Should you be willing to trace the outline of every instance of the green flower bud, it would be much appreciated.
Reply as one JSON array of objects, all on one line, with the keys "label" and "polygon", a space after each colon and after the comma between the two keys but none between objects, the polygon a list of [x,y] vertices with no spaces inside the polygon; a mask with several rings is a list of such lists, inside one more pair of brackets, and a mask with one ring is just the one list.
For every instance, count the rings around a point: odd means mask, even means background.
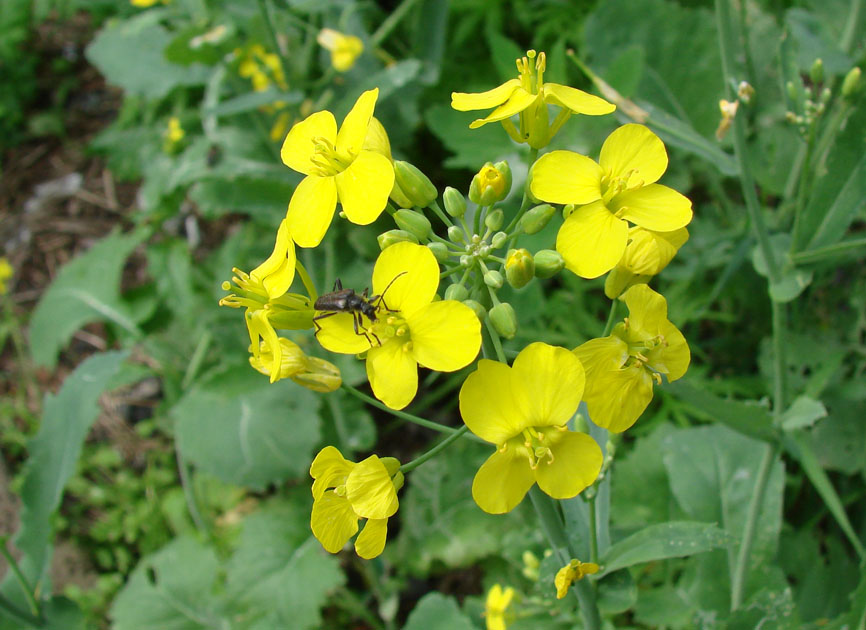
[{"label": "green flower bud", "polygon": [[438,195],[436,188],[429,179],[418,169],[413,165],[404,161],[398,161],[394,162],[395,179],[400,188],[411,201],[413,206],[426,207],[436,199]]},{"label": "green flower bud", "polygon": [[447,247],[444,243],[436,242],[428,243],[427,247],[433,252],[434,256],[439,263],[444,263],[448,260],[449,256],[449,252]]},{"label": "green flower bud", "polygon": [[558,252],[554,250],[540,250],[534,255],[535,269],[535,275],[539,278],[548,278],[553,276],[563,269],[565,265],[562,255]]},{"label": "green flower bud", "polygon": [[398,182],[395,180],[390,195],[390,199],[394,201],[397,206],[403,208],[408,208],[413,206],[413,203],[407,196],[400,187]]},{"label": "green flower bud", "polygon": [[491,240],[491,246],[493,249],[497,249],[501,247],[505,242],[507,238],[507,234],[501,231],[494,234]]},{"label": "green flower bud", "polygon": [[503,283],[503,279],[502,275],[499,271],[495,270],[489,270],[485,272],[483,278],[486,285],[494,289],[498,289],[502,287]]},{"label": "green flower bud", "polygon": [[511,183],[511,172],[507,163],[503,161],[494,165],[488,161],[473,178],[470,186],[469,199],[480,206],[488,206],[505,198],[510,191]]},{"label": "green flower bud", "polygon": [[428,239],[432,229],[430,221],[421,213],[405,209],[399,209],[393,216],[398,227],[412,234],[417,237],[419,241]]},{"label": "green flower bud", "polygon": [[793,81],[787,81],[786,84],[786,90],[789,100],[795,103],[799,102],[799,98],[800,92],[796,85]]},{"label": "green flower bud", "polygon": [[813,84],[819,84],[823,82],[824,78],[824,70],[823,63],[821,58],[816,58],[813,63],[810,69],[809,75],[811,80]]},{"label": "green flower bud", "polygon": [[499,230],[503,224],[504,218],[504,214],[502,210],[497,208],[487,214],[484,221],[486,227],[493,231]]},{"label": "green flower bud", "polygon": [[582,433],[589,434],[590,429],[587,419],[581,414],[579,413],[574,416],[574,431]]},{"label": "green flower bud", "polygon": [[475,313],[479,320],[483,322],[484,319],[487,313],[485,308],[478,301],[471,299],[467,299],[462,301],[462,303],[471,308]]},{"label": "green flower bud", "polygon": [[380,234],[377,239],[381,251],[392,245],[399,242],[407,241],[418,244],[418,239],[412,234],[404,230],[394,229]]},{"label": "green flower bud", "polygon": [[524,233],[531,235],[539,232],[545,227],[556,212],[555,208],[549,204],[544,204],[533,207],[524,214],[519,223]]},{"label": "green flower bud", "polygon": [[446,187],[446,188],[443,194],[443,200],[446,211],[450,216],[457,218],[462,217],[466,210],[466,202],[463,195],[453,187]]},{"label": "green flower bud", "polygon": [[450,300],[465,301],[469,297],[469,293],[465,286],[456,283],[448,286],[445,291],[444,298],[446,300]]},{"label": "green flower bud", "polygon": [[513,307],[508,303],[503,302],[494,306],[489,313],[490,321],[495,331],[502,337],[506,339],[511,339],[515,336],[517,329],[517,319]]},{"label": "green flower bud", "polygon": [[855,66],[847,73],[843,81],[841,92],[843,97],[850,100],[860,88],[861,70],[859,67]]},{"label": "green flower bud", "polygon": [[450,226],[447,231],[448,239],[455,243],[461,243],[465,242],[465,237],[464,233],[460,227],[456,226]]},{"label": "green flower bud", "polygon": [[507,256],[505,266],[506,277],[509,283],[513,288],[518,289],[524,287],[534,278],[535,270],[535,265],[534,260],[530,252],[525,249],[518,249],[516,250],[510,250]]}]

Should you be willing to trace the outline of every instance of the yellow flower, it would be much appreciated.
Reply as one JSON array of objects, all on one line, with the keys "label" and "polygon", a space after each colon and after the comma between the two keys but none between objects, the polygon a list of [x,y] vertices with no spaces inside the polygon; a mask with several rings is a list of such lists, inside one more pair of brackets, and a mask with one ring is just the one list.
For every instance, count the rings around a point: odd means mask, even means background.
[{"label": "yellow flower", "polygon": [[[134,6],[144,8],[152,6],[160,1],[160,0],[134,0],[130,0],[130,4]],[[165,5],[168,4],[170,0],[161,0]]]},{"label": "yellow flower", "polygon": [[165,134],[166,143],[170,146],[176,145],[182,141],[185,136],[185,132],[181,125],[178,117],[172,115],[169,119],[167,128]]},{"label": "yellow flower", "polygon": [[[278,55],[274,53],[268,53],[261,44],[254,44],[243,50],[236,50],[235,54],[241,59],[238,72],[241,77],[249,78],[253,86],[254,91],[261,92],[266,90],[273,84],[284,90],[288,88]],[[280,106],[281,102],[274,105]]]},{"label": "yellow flower", "polygon": [[667,169],[668,159],[663,142],[646,127],[636,124],[627,124],[614,131],[604,143],[598,163],[587,157],[568,151],[554,151],[542,156],[531,169],[531,191],[537,198],[552,203],[580,205],[566,219],[557,236],[556,248],[563,256],[567,268],[583,278],[595,278],[612,269],[622,258],[628,239],[628,221],[651,231],[668,232],[684,227],[692,218],[691,202],[683,195],[665,186],[655,183]]},{"label": "yellow flower", "polygon": [[[279,369],[276,373],[276,378],[272,378],[271,382],[284,378],[289,378],[296,383],[314,391],[325,393],[334,391],[340,387],[342,381],[339,368],[326,360],[316,357],[307,356],[298,345],[287,339],[280,337],[277,343],[281,353]],[[259,353],[249,358],[251,366],[264,375],[271,376],[275,367],[273,352],[272,348],[276,345],[271,339],[270,343],[263,341],[260,346]]]},{"label": "yellow flower", "polygon": [[346,72],[354,66],[356,60],[363,53],[363,43],[360,38],[351,35],[347,35],[329,28],[324,28],[318,33],[317,41],[320,45],[331,52],[331,61],[333,68],[339,72]]},{"label": "yellow flower", "polygon": [[605,283],[605,294],[611,299],[615,299],[626,289],[635,284],[648,282],[651,277],[661,272],[671,261],[679,249],[689,238],[688,230],[684,227],[670,232],[655,232],[636,226],[629,228],[628,241],[623,257],[607,277]]},{"label": "yellow flower", "polygon": [[310,473],[314,480],[312,487],[314,502],[311,515],[311,528],[314,535],[328,552],[337,554],[358,530],[358,520],[363,518],[368,520],[355,542],[355,550],[361,558],[370,559],[382,554],[387,536],[387,519],[395,513],[399,506],[397,493],[403,482],[399,461],[394,458],[383,458],[373,455],[358,463],[351,462],[343,458],[339,450],[331,445],[321,450],[312,463]]},{"label": "yellow flower", "polygon": [[617,325],[610,336],[591,340],[576,348],[574,352],[586,368],[586,388],[584,396],[592,422],[617,434],[631,427],[653,398],[653,381],[661,385],[661,374],[666,375],[668,381],[678,380],[686,371],[690,361],[689,347],[681,332],[667,319],[667,307],[665,298],[644,284],[639,284],[628,289],[622,298],[628,306],[630,316]]},{"label": "yellow flower", "polygon": [[565,597],[572,583],[579,580],[588,575],[597,573],[599,569],[599,565],[595,563],[583,563],[576,559],[572,559],[569,563],[560,569],[557,573],[554,579],[557,599],[561,599]]},{"label": "yellow flower", "polygon": [[483,439],[496,445],[497,449],[479,469],[473,481],[472,494],[479,507],[489,513],[505,513],[517,506],[534,483],[555,499],[573,498],[596,480],[603,461],[601,450],[593,438],[583,433],[569,431],[566,425],[576,412],[584,390],[584,368],[574,354],[565,349],[537,342],[526,347],[515,359],[512,367],[498,362],[482,359],[464,383],[459,394],[460,411],[464,421],[471,431]]},{"label": "yellow flower", "polygon": [[14,273],[14,269],[5,257],[0,257],[0,295],[6,294],[8,290],[6,283],[7,280],[12,277]]},{"label": "yellow flower", "polygon": [[[535,50],[528,50],[526,56],[516,61],[520,78],[510,80],[494,89],[481,93],[452,93],[452,107],[459,111],[469,111],[495,107],[494,111],[484,118],[471,122],[470,128],[478,128],[490,122],[501,122],[511,137],[518,143],[527,143],[535,149],[546,146],[565,121],[574,113],[590,115],[601,115],[613,112],[616,106],[603,99],[574,88],[553,83],[544,83],[543,76],[546,65],[545,52],[536,55]],[[553,123],[549,126],[547,105],[556,105],[562,109]],[[516,129],[510,119],[514,114],[519,114],[520,128]]]},{"label": "yellow flower", "polygon": [[281,149],[282,160],[289,167],[306,175],[296,189],[290,201],[287,214],[290,230],[296,243],[303,247],[315,247],[321,242],[333,216],[338,199],[348,219],[353,223],[365,225],[376,220],[386,204],[394,182],[394,169],[388,158],[376,152],[363,148],[378,95],[378,88],[363,93],[347,116],[338,132],[333,114],[324,111],[313,114],[291,129]]},{"label": "yellow flower", "polygon": [[506,630],[508,621],[509,623],[514,616],[508,610],[516,593],[512,587],[508,587],[503,590],[499,584],[495,584],[488,593],[486,598],[484,615],[486,619],[486,626],[487,630]]},{"label": "yellow flower", "polygon": [[463,368],[475,359],[481,346],[480,322],[472,309],[457,300],[434,301],[439,282],[439,267],[430,248],[408,242],[399,242],[385,249],[380,255],[374,267],[372,282],[373,292],[377,297],[369,301],[376,307],[376,322],[360,315],[360,325],[355,333],[355,313],[344,312],[316,320],[320,327],[317,337],[323,347],[333,352],[352,354],[366,352],[366,371],[374,395],[392,409],[402,409],[411,402],[417,391],[419,365],[436,371],[449,372]]}]

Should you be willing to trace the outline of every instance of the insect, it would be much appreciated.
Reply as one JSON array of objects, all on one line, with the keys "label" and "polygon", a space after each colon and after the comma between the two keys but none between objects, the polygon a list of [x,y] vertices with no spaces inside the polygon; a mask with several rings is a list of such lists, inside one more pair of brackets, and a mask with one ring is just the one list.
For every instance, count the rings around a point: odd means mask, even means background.
[{"label": "insect", "polygon": [[321,295],[314,303],[314,309],[318,311],[326,311],[312,318],[318,334],[321,328],[317,321],[344,312],[352,313],[353,318],[353,326],[355,334],[365,336],[370,344],[370,334],[380,346],[381,342],[374,332],[368,330],[363,324],[362,316],[366,316],[371,323],[375,323],[378,319],[377,310],[381,304],[386,311],[391,311],[384,299],[386,293],[396,280],[407,272],[403,271],[392,279],[381,294],[368,297],[368,288],[359,294],[350,288],[343,288],[339,277],[336,281],[332,292]]}]

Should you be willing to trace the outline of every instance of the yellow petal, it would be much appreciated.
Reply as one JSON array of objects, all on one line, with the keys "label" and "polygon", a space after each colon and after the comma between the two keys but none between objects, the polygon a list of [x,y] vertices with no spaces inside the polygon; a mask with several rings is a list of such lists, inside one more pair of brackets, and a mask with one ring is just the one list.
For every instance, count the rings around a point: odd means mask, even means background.
[{"label": "yellow petal", "polygon": [[612,269],[622,258],[628,238],[628,224],[611,213],[600,200],[576,209],[565,221],[559,231],[556,242],[556,250],[563,256],[567,268],[579,276],[586,278],[595,278]]},{"label": "yellow petal", "polygon": [[382,307],[392,311],[402,311],[404,315],[410,315],[433,300],[439,285],[439,266],[431,250],[424,246],[408,242],[400,242],[386,248],[379,256],[374,267],[372,282],[374,294],[383,297]]},{"label": "yellow petal", "polygon": [[480,322],[474,311],[463,303],[453,300],[431,302],[407,317],[412,343],[412,352],[417,362],[424,367],[441,372],[450,372],[463,368],[474,360],[479,351],[481,343]]},{"label": "yellow petal", "polygon": [[288,227],[288,223],[285,218],[279,226],[274,249],[270,257],[250,273],[250,277],[257,281],[261,282],[271,299],[276,299],[283,295],[291,285],[294,278],[296,259],[295,248]]},{"label": "yellow petal", "polygon": [[378,519],[386,518],[396,513],[398,506],[398,500],[395,487],[382,461],[375,455],[371,455],[353,467],[346,481],[346,497],[359,517]]},{"label": "yellow petal", "polygon": [[523,349],[513,363],[513,378],[522,385],[530,396],[529,414],[525,424],[534,427],[564,425],[574,415],[582,397],[585,383],[584,369],[578,358],[569,350],[539,342],[535,342]]},{"label": "yellow petal", "polygon": [[372,519],[367,521],[355,542],[355,551],[360,557],[368,560],[376,557],[380,555],[384,549],[387,537],[387,519]]},{"label": "yellow petal", "polygon": [[588,115],[602,115],[610,113],[616,109],[615,105],[601,98],[571,87],[552,83],[544,83],[543,88],[545,102],[551,103],[570,110],[576,113]]},{"label": "yellow petal", "polygon": [[603,174],[601,167],[590,158],[573,152],[560,150],[545,154],[531,167],[530,182],[531,191],[538,199],[552,203],[569,204],[586,204],[601,198],[601,181]]},{"label": "yellow petal", "polygon": [[653,337],[659,334],[660,327],[667,321],[667,305],[664,297],[643,283],[632,287],[623,295],[623,299],[628,307],[629,311],[629,327],[630,333],[636,334],[642,339]]},{"label": "yellow petal", "polygon": [[526,91],[522,88],[518,87],[511,95],[508,100],[498,107],[486,117],[482,119],[477,119],[470,124],[471,129],[478,128],[488,123],[504,120],[530,107],[539,97]]},{"label": "yellow petal", "polygon": [[628,187],[645,186],[656,182],[666,170],[668,162],[667,154],[663,142],[645,126],[633,123],[624,125],[610,134],[603,144],[599,161],[602,168],[615,180],[628,176]]},{"label": "yellow petal", "polygon": [[[268,317],[268,312],[262,308],[251,313],[248,311],[246,315],[246,322],[251,341],[252,350],[255,358],[261,358],[260,347],[265,346],[271,355],[271,364],[267,367],[271,383],[279,381],[282,361],[282,347],[279,338]],[[264,344],[258,343],[260,336]]]},{"label": "yellow petal", "polygon": [[587,386],[584,396],[591,420],[596,424],[614,433],[619,433],[631,427],[647,407],[653,396],[652,379],[646,369],[635,365],[617,370],[598,370],[593,376],[591,388]]},{"label": "yellow petal", "polygon": [[616,371],[622,368],[629,356],[627,344],[618,337],[612,335],[607,337],[592,339],[577,347],[573,351],[584,367],[586,375],[586,383],[584,396],[596,395],[602,391],[597,385],[600,375],[610,371]]},{"label": "yellow petal", "polygon": [[345,479],[356,465],[343,457],[338,449],[332,446],[327,446],[319,452],[310,467],[310,474],[314,479],[312,490],[314,500],[320,499],[325,490],[345,483]]},{"label": "yellow petal", "polygon": [[689,235],[686,228],[682,228],[668,232],[657,232],[635,226],[629,229],[629,241],[623,258],[619,265],[635,275],[656,275],[668,265],[679,249],[688,239]]},{"label": "yellow petal", "polygon": [[378,87],[362,93],[344,120],[337,135],[336,146],[338,153],[356,156],[361,150],[368,132],[368,128],[378,96]]},{"label": "yellow petal", "polygon": [[672,231],[683,227],[691,221],[693,213],[689,199],[671,188],[657,184],[647,186],[617,194],[611,200],[608,207],[620,217],[647,229],[662,232]]},{"label": "yellow petal", "polygon": [[487,441],[497,445],[503,444],[509,439],[517,435],[527,426],[526,419],[530,403],[527,393],[522,384],[513,379],[511,368],[502,363],[485,359],[480,359],[477,370],[468,376],[461,388],[459,396],[459,407],[464,422],[474,434]]},{"label": "yellow petal", "polygon": [[289,230],[295,242],[302,247],[315,247],[320,243],[330,224],[336,207],[337,195],[337,188],[333,177],[319,177],[309,174],[296,188],[290,201],[286,217]]},{"label": "yellow petal", "polygon": [[[371,347],[371,343],[375,341],[372,335],[365,337],[360,327],[357,334],[354,329],[354,318],[352,313],[336,313],[313,321],[320,327],[316,333],[316,337],[322,347],[329,351],[344,354],[358,354],[367,350]],[[362,315],[361,320],[364,327],[368,328],[370,324],[369,320]],[[320,312],[317,316],[325,314]]]},{"label": "yellow petal", "polygon": [[392,157],[389,138],[386,131],[380,121],[375,116],[371,118],[368,128],[367,135],[364,142],[363,149],[375,152],[380,154],[392,161]]},{"label": "yellow petal", "polygon": [[509,512],[521,502],[527,492],[535,482],[526,454],[520,452],[526,449],[513,447],[503,451],[495,451],[478,470],[473,480],[472,497],[481,509],[490,514],[501,514]]},{"label": "yellow petal", "polygon": [[566,499],[574,497],[596,480],[600,471],[603,460],[601,449],[592,437],[583,433],[567,431],[549,430],[544,434],[548,437],[553,458],[552,462],[548,459],[540,460],[535,471],[535,479],[542,490],[555,499]]},{"label": "yellow petal", "polygon": [[675,381],[684,375],[690,363],[690,349],[682,333],[670,321],[664,321],[660,327],[659,332],[664,337],[665,345],[660,346],[649,353],[649,364],[653,369],[666,375],[669,381]]},{"label": "yellow petal", "polygon": [[451,99],[451,107],[458,111],[467,111],[485,109],[498,106],[507,101],[516,88],[520,87],[520,81],[517,79],[511,79],[503,84],[486,92],[478,93],[466,93],[452,92]]},{"label": "yellow petal", "polygon": [[392,163],[384,156],[378,153],[364,150],[360,152],[349,167],[335,176],[339,200],[348,219],[355,224],[366,225],[376,220],[384,209],[394,183],[394,172]]},{"label": "yellow petal", "polygon": [[402,340],[395,337],[387,341],[381,346],[370,349],[367,356],[366,367],[369,382],[375,396],[391,409],[401,410],[410,403],[417,392],[418,367],[410,352],[404,350],[405,346]]},{"label": "yellow petal", "polygon": [[343,497],[339,497],[332,490],[324,493],[320,499],[314,502],[311,514],[311,528],[314,535],[328,552],[333,553],[339,552],[347,542],[358,530],[358,518],[355,514],[349,502]]},{"label": "yellow petal", "polygon": [[317,171],[310,159],[314,154],[315,142],[317,138],[323,138],[333,144],[337,137],[337,126],[333,114],[327,111],[322,111],[313,114],[291,128],[281,148],[281,159],[286,166],[307,175]]}]

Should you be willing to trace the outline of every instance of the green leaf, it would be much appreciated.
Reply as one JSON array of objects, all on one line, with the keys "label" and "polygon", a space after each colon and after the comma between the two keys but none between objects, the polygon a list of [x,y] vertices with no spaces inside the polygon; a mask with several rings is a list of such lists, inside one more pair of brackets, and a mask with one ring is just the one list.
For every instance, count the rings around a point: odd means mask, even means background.
[{"label": "green leaf", "polygon": [[231,367],[208,381],[193,387],[169,412],[176,421],[178,446],[189,461],[226,482],[261,490],[267,485],[306,475],[312,458],[312,449],[319,442],[320,431],[318,411],[320,398],[312,392],[285,379],[271,385],[267,378],[247,366]]},{"label": "green leaf", "polygon": [[638,589],[634,579],[628,570],[621,570],[606,575],[596,582],[598,591],[597,603],[601,613],[609,615],[622,613],[633,608],[638,599]]},{"label": "green leaf", "polygon": [[763,589],[730,616],[725,630],[754,630],[758,628],[762,630],[798,630],[802,627],[789,587],[781,591],[770,589]]},{"label": "green leaf", "polygon": [[809,242],[805,252],[834,244],[842,238],[853,220],[866,205],[866,153],[864,153],[840,189],[832,204],[827,210]]},{"label": "green leaf", "polygon": [[202,116],[228,116],[253,110],[279,102],[289,105],[300,103],[305,96],[301,91],[284,92],[273,87],[271,87],[263,91],[251,91],[218,103],[212,107],[204,109]]},{"label": "green leaf", "polygon": [[194,184],[189,193],[190,199],[196,203],[199,209],[206,218],[217,218],[228,213],[241,212],[275,224],[285,215],[287,206],[295,187],[291,182],[270,178],[238,177],[233,179],[212,179]]},{"label": "green leaf", "polygon": [[[792,301],[800,295],[811,283],[814,275],[811,270],[796,269],[789,253],[792,240],[790,235],[786,233],[780,233],[770,236],[770,242],[781,276],[776,282],[770,281],[769,290],[770,296],[774,301],[783,303]],[[762,248],[757,244],[752,253],[752,262],[757,273],[769,279],[769,272]]]},{"label": "green leaf", "polygon": [[690,602],[687,594],[680,589],[670,586],[663,586],[659,588],[641,590],[640,596],[635,608],[635,619],[647,627],[654,628],[665,626],[679,630],[683,629],[694,628],[693,617],[695,610],[694,604]]},{"label": "green leaf", "polygon": [[[499,79],[504,82],[517,76],[515,61],[525,56],[526,51],[509,38],[502,34],[496,28],[489,28],[485,29],[486,40],[491,52],[491,60],[496,69]],[[534,65],[534,60],[529,62]],[[491,26],[490,21],[487,26]]]},{"label": "green leaf", "polygon": [[722,423],[742,434],[765,441],[772,441],[776,438],[771,416],[767,407],[757,402],[721,398],[704,388],[694,386],[682,380],[665,385],[665,391],[673,394],[677,399],[686,403],[693,408],[697,414]]},{"label": "green leaf", "polygon": [[466,168],[476,171],[487,161],[495,161],[515,153],[517,149],[500,124],[489,124],[477,129],[469,129],[469,125],[474,119],[485,116],[485,112],[456,112],[446,105],[440,104],[429,108],[424,112],[425,121],[432,131],[454,155],[446,159],[444,165],[450,168]]},{"label": "green leaf", "polygon": [[787,431],[792,431],[812,426],[818,420],[827,416],[827,410],[821,402],[805,395],[801,395],[795,399],[791,405],[784,413],[782,419],[782,427]]},{"label": "green leaf", "polygon": [[402,630],[474,630],[475,626],[471,622],[460,610],[455,600],[451,597],[447,597],[435,592],[426,595],[419,601],[409,616]]},{"label": "green leaf", "polygon": [[76,330],[87,324],[97,321],[112,322],[136,336],[140,334],[129,308],[122,300],[119,293],[120,277],[126,260],[135,247],[147,237],[144,229],[126,234],[116,232],[95,244],[90,250],[64,265],[37,305],[30,322],[30,334],[31,352],[36,363],[51,368],[56,365],[57,356]]}]

